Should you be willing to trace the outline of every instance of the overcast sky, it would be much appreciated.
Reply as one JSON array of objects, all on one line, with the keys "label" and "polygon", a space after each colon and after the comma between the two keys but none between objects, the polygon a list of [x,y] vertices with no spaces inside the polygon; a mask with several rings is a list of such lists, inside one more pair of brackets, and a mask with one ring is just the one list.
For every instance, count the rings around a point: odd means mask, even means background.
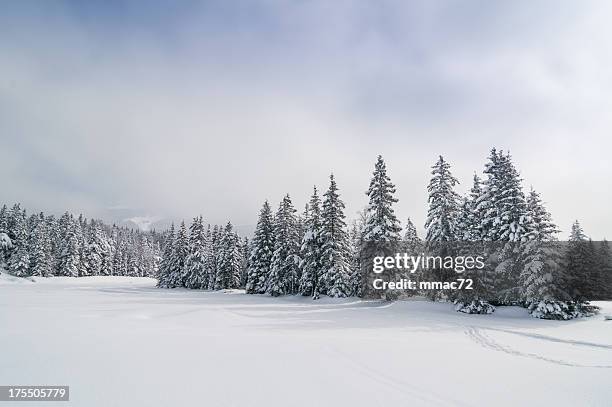
[{"label": "overcast sky", "polygon": [[0,18],[0,203],[20,201],[29,209],[60,212],[66,209],[111,221],[134,215],[170,219],[188,218],[201,213],[209,222],[220,223],[230,219],[244,230],[252,229],[262,202],[268,198],[275,207],[286,192],[301,210],[315,184],[324,189],[333,170],[350,218],[367,203],[366,191],[377,154],[382,154],[398,190],[396,212],[403,221],[410,215],[422,230],[426,209],[426,191],[431,166],[442,153],[461,182],[460,193],[469,189],[473,172],[481,172],[491,146],[511,151],[526,187],[540,191],[554,219],[566,233],[577,217],[592,238],[612,237],[612,163],[612,3],[605,1],[344,1],[94,2],[28,1],[3,4]]}]

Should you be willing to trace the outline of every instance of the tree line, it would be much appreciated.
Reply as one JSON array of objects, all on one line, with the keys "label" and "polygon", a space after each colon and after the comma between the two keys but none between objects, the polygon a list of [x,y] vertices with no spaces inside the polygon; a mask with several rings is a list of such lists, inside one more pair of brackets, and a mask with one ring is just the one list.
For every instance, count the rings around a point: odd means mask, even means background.
[{"label": "tree line", "polygon": [[188,230],[183,221],[176,232],[173,224],[165,236],[165,240],[159,272],[158,287],[165,288],[183,287],[193,289],[217,290],[239,288],[245,285],[249,243],[247,238],[241,238],[234,230],[232,223],[228,222],[225,227],[207,225],[205,229],[202,216],[195,217]]},{"label": "tree line", "polygon": [[66,211],[59,219],[52,215],[46,215],[42,212],[30,215],[18,203],[9,208],[4,204],[0,210],[0,267],[16,277],[40,277],[63,276],[73,277],[114,275],[119,276],[152,277],[157,276],[160,259],[160,236],[155,232],[144,232],[115,225],[109,226],[98,220],[88,220],[81,215],[76,217]]},{"label": "tree line", "polygon": [[[364,248],[388,246],[413,250],[443,251],[447,254],[461,254],[461,250],[487,250],[489,268],[479,272],[476,289],[456,292],[434,291],[423,293],[435,300],[442,298],[456,302],[458,311],[469,313],[491,313],[496,305],[518,304],[527,307],[532,315],[541,318],[567,319],[592,313],[595,309],[587,304],[589,300],[610,299],[612,291],[612,261],[608,241],[599,242],[598,247],[585,236],[578,221],[573,224],[569,243],[558,242],[558,230],[538,193],[532,189],[525,195],[522,181],[509,153],[492,149],[483,172],[484,180],[474,174],[472,187],[466,197],[454,190],[459,182],[452,174],[450,165],[441,155],[432,168],[432,177],[428,186],[428,212],[425,224],[426,234],[422,241],[418,236],[414,225],[409,218],[402,237],[402,229],[392,207],[399,201],[394,196],[396,189],[387,173],[385,161],[379,155],[367,192],[369,203],[361,215],[347,227],[343,204],[333,174],[321,201],[316,186],[302,216],[298,216],[287,194],[273,216],[268,202],[263,203],[250,249],[245,287],[248,294],[268,294],[273,296],[297,294],[319,298],[320,294],[332,297],[356,296],[370,298],[380,296],[381,292],[372,292],[370,263],[364,262]],[[424,277],[444,281],[454,277],[442,270],[434,270]]]},{"label": "tree line", "polygon": [[[464,197],[455,191],[459,181],[452,174],[450,165],[441,155],[432,167],[424,239],[418,236],[416,228],[409,217],[403,230],[394,212],[396,188],[389,177],[384,159],[378,155],[367,192],[368,203],[357,219],[348,223],[338,185],[332,173],[325,191],[321,196],[316,185],[302,213],[298,213],[289,195],[285,195],[274,213],[268,201],[263,203],[252,240],[239,237],[230,221],[225,226],[205,225],[202,216],[195,217],[188,229],[184,222],[162,233],[137,231],[65,214],[59,219],[41,213],[29,216],[17,203],[10,211],[5,205],[0,212],[0,260],[11,273],[18,276],[71,276],[106,275],[155,276],[161,288],[181,287],[212,290],[244,288],[247,294],[290,295],[342,297],[397,299],[397,293],[372,291],[371,262],[367,261],[366,248],[391,247],[395,250],[459,255],[482,251],[487,255],[487,268],[465,276],[475,278],[475,289],[455,292],[436,290],[420,293],[433,299],[455,301],[458,312],[491,313],[497,305],[516,304],[526,306],[534,317],[565,319],[593,313],[587,301],[612,298],[612,259],[608,241],[591,242],[576,220],[568,242],[559,242],[559,231],[538,192],[531,189],[525,194],[520,176],[509,153],[491,149],[481,176],[473,175],[471,188]],[[445,270],[424,270],[421,277],[443,281],[457,277]]]}]

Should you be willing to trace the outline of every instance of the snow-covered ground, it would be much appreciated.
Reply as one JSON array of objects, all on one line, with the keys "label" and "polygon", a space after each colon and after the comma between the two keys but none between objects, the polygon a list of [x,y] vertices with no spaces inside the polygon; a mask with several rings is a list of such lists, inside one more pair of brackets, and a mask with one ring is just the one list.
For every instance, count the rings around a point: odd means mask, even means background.
[{"label": "snow-covered ground", "polygon": [[60,278],[14,281],[0,276],[0,384],[33,385],[70,385],[71,402],[53,405],[92,406],[305,406],[503,406],[547,405],[564,406],[612,406],[612,321],[604,321],[604,314],[612,314],[612,303],[601,303],[603,314],[589,319],[566,322],[544,321],[530,318],[523,309],[512,307],[498,309],[492,316],[479,316],[456,313],[449,304],[418,301],[390,303],[324,299],[315,302],[303,297],[274,298],[231,292],[212,292],[155,289],[155,280],[117,277],[68,279]]}]

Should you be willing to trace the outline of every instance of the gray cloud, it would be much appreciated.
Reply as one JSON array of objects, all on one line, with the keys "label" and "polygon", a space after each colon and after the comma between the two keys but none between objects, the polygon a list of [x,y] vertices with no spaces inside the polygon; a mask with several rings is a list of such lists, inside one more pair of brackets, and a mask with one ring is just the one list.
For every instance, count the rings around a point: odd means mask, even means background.
[{"label": "gray cloud", "polygon": [[[425,2],[261,2],[239,8],[221,3],[169,5],[153,4],[146,10],[129,3],[111,6],[71,4],[13,5],[0,17],[0,128],[3,202],[21,201],[32,209],[59,211],[66,208],[116,220],[134,217],[188,218],[200,213],[212,222],[231,220],[248,230],[265,198],[275,203],[288,191],[300,207],[306,200],[314,183],[325,189],[329,172],[334,171],[351,215],[366,204],[365,192],[376,155],[383,154],[398,190],[398,215],[424,221],[429,167],[440,153],[448,158],[466,191],[473,171],[481,171],[491,146],[511,150],[526,184],[540,190],[560,228],[567,230],[575,217],[595,239],[607,235],[612,223],[608,214],[610,165],[609,158],[611,121],[612,55],[608,42],[610,6],[605,2]],[[106,208],[119,205],[130,209],[120,215]]]}]

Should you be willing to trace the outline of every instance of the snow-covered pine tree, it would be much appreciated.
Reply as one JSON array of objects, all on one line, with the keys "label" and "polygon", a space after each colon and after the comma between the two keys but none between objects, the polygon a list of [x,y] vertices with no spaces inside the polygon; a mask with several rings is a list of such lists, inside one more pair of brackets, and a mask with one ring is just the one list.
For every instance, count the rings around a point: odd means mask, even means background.
[{"label": "snow-covered pine tree", "polygon": [[183,275],[186,257],[187,257],[189,244],[187,230],[184,221],[182,221],[174,241],[172,253],[170,259],[170,271],[168,281],[168,287],[171,288],[179,287],[183,286]]},{"label": "snow-covered pine tree", "polygon": [[421,240],[418,235],[416,228],[410,217],[407,220],[404,234],[403,241],[411,245],[416,245],[414,246],[421,244]]},{"label": "snow-covered pine tree", "polygon": [[126,263],[127,273],[126,275],[130,277],[137,277],[141,275],[140,269],[140,265],[138,262],[139,257],[138,248],[136,244],[136,239],[132,235],[130,241],[130,242],[127,248],[127,253],[125,261]]},{"label": "snow-covered pine tree", "polygon": [[454,188],[459,182],[452,174],[450,170],[450,165],[441,155],[439,158],[432,168],[432,177],[428,186],[428,191],[429,195],[428,199],[429,207],[425,227],[427,231],[426,236],[426,242],[450,242],[456,240],[457,237],[455,232],[459,208],[459,204],[460,196],[455,192]]},{"label": "snow-covered pine tree", "polygon": [[513,163],[510,154],[492,149],[484,171],[487,177],[483,182],[482,194],[478,200],[477,208],[481,214],[481,225],[480,229],[483,240],[502,243],[495,268],[491,274],[491,280],[496,292],[493,300],[500,304],[511,304],[520,300],[519,280],[522,266],[520,255],[523,250],[523,243],[529,240],[528,220],[526,202],[522,189],[520,176]]},{"label": "snow-covered pine tree", "polygon": [[0,208],[0,233],[4,233],[8,235],[8,209],[6,204],[2,204],[4,205]]},{"label": "snow-covered pine tree", "polygon": [[301,271],[301,275],[299,287],[299,293],[304,296],[311,296],[316,300],[319,296],[317,284],[321,270],[322,255],[321,248],[321,203],[316,186],[315,186],[309,203],[307,207],[308,211],[305,215],[305,230],[302,239],[302,243],[300,252],[301,258],[300,267]]},{"label": "snow-covered pine tree", "polygon": [[244,237],[241,243],[241,260],[240,283],[241,289],[246,287],[247,278],[249,266],[249,260],[251,249],[251,245],[250,241],[248,237]]},{"label": "snow-covered pine tree", "polygon": [[10,274],[19,277],[30,276],[30,261],[28,249],[28,235],[26,221],[27,217],[26,216],[25,210],[21,210],[20,204],[16,204],[12,209],[9,218],[8,227],[10,236],[14,247],[11,253],[8,263],[8,270]]},{"label": "snow-covered pine tree", "polygon": [[220,249],[218,259],[217,271],[215,283],[215,290],[238,288],[240,283],[241,256],[242,256],[239,237],[233,230],[232,222],[228,222],[224,230],[223,236],[220,243]]},{"label": "snow-covered pine tree", "polygon": [[4,270],[6,266],[6,262],[8,258],[9,254],[13,247],[12,242],[9,236],[8,229],[8,209],[5,203],[0,209],[0,272]]},{"label": "snow-covered pine tree", "polygon": [[110,248],[106,240],[100,225],[97,221],[91,220],[88,228],[87,245],[86,255],[87,259],[88,275],[109,275],[109,262],[108,260]]},{"label": "snow-covered pine tree", "polygon": [[350,286],[352,295],[359,296],[361,295],[361,284],[362,280],[361,271],[361,249],[363,242],[363,232],[357,220],[353,220],[350,225],[349,234],[349,250]]},{"label": "snow-covered pine tree", "polygon": [[400,235],[401,227],[392,206],[399,201],[394,197],[396,190],[390,178],[387,174],[386,165],[382,157],[379,154],[367,194],[369,198],[369,203],[367,209],[367,222],[364,228],[364,239],[369,242],[397,242],[401,239]]},{"label": "snow-covered pine tree", "polygon": [[363,297],[364,293],[364,284],[367,282],[362,270],[362,251],[366,244],[364,237],[364,233],[365,227],[368,222],[368,216],[367,207],[363,210],[358,212],[358,218],[352,221],[352,223],[349,235],[350,260],[349,260],[351,272],[350,282],[352,295]]},{"label": "snow-covered pine tree", "polygon": [[214,285],[216,269],[216,260],[214,250],[214,242],[213,229],[209,223],[205,234],[204,246],[205,252],[205,266],[206,278],[207,286],[201,288],[210,290],[214,289]]},{"label": "snow-covered pine tree", "polygon": [[88,247],[86,235],[87,229],[87,220],[81,213],[76,221],[75,227],[75,231],[77,242],[79,256],[78,269],[78,277],[90,275],[90,267],[88,263],[88,254],[87,256]]},{"label": "snow-covered pine tree", "polygon": [[[164,242],[162,258],[160,264],[159,271],[158,282],[157,286],[161,288],[170,288],[170,279],[172,259],[172,253],[174,246],[175,233],[174,224],[172,224],[166,235],[165,241]],[[122,256],[118,253],[120,249],[118,248],[114,258],[117,258],[117,255]]]},{"label": "snow-covered pine tree", "polygon": [[597,297],[601,300],[608,301],[612,300],[612,255],[609,243],[605,238],[600,244],[598,251],[598,268],[601,272],[602,279],[602,284]]},{"label": "snow-covered pine tree", "polygon": [[468,197],[462,197],[460,201],[457,219],[456,226],[455,235],[457,241],[468,241],[470,238],[469,222],[471,213],[470,208],[470,202]]},{"label": "snow-covered pine tree", "polygon": [[115,255],[113,259],[113,263],[114,275],[123,276],[128,275],[128,266],[127,262],[128,250],[128,244],[123,236],[120,241],[116,250]]},{"label": "snow-covered pine tree", "polygon": [[214,225],[211,233],[209,254],[208,263],[209,283],[208,290],[215,290],[216,277],[218,270],[218,264],[219,256],[221,248],[221,243],[223,236],[223,232],[218,225]]},{"label": "snow-covered pine tree", "polygon": [[60,257],[58,263],[59,270],[57,271],[59,276],[78,277],[80,272],[82,269],[81,259],[79,247],[79,239],[77,230],[80,226],[70,215],[68,219],[69,222],[66,226],[65,236],[62,240]]},{"label": "snow-covered pine tree", "polygon": [[533,317],[544,319],[569,319],[573,317],[567,302],[569,297],[563,286],[563,273],[559,248],[556,243],[542,241],[537,237],[523,244],[523,266],[520,277],[522,300]]},{"label": "snow-covered pine tree", "polygon": [[539,194],[532,187],[526,199],[526,214],[525,218],[526,232],[527,239],[539,239],[543,241],[549,241],[556,240],[556,236],[559,232],[557,226],[553,223],[551,214],[546,210]]},{"label": "snow-covered pine tree", "polygon": [[272,258],[270,274],[266,283],[266,293],[276,296],[296,293],[298,288],[300,274],[299,265],[300,261],[299,252],[299,240],[297,222],[295,214],[296,211],[288,194],[286,195],[281,202],[274,221],[274,238],[275,242],[274,251]]},{"label": "snow-covered pine tree", "polygon": [[480,178],[474,173],[472,187],[468,195],[461,200],[460,213],[457,224],[457,240],[475,242],[481,240],[481,225],[482,219],[481,212],[478,208],[478,200],[482,194],[482,187]]},{"label": "snow-covered pine tree", "polygon": [[589,266],[591,261],[589,250],[588,239],[583,230],[578,220],[572,224],[565,261],[566,267],[566,281],[567,289],[573,301],[582,302],[587,301],[588,283],[591,271]]},{"label": "snow-covered pine tree", "polygon": [[[457,240],[457,228],[459,213],[459,204],[460,198],[454,188],[459,182],[450,172],[451,165],[440,155],[438,160],[432,167],[432,177],[428,185],[428,202],[429,206],[425,224],[426,234],[425,240],[428,254],[443,257],[456,254],[450,251],[453,247],[452,243]],[[432,281],[446,281],[451,278],[452,272],[442,268],[428,270],[424,274]],[[425,293],[434,300],[441,296],[440,292],[432,290]]]},{"label": "snow-covered pine tree", "polygon": [[51,268],[49,263],[50,259],[50,242],[49,242],[47,225],[43,214],[41,213],[37,216],[38,220],[31,234],[28,251],[30,263],[30,272],[31,276],[44,277],[51,275]]},{"label": "snow-covered pine tree", "polygon": [[522,189],[520,176],[513,163],[511,156],[495,149],[492,149],[484,171],[488,178],[483,181],[482,193],[479,198],[477,207],[482,215],[481,228],[483,239],[491,241],[514,242],[520,242],[527,232],[525,228],[526,216],[526,202]]},{"label": "snow-covered pine tree", "polygon": [[208,276],[206,268],[207,255],[206,250],[206,245],[204,228],[202,216],[195,217],[190,227],[189,248],[189,252],[185,264],[185,274],[184,283],[185,287],[193,289],[206,289],[208,286]]},{"label": "snow-covered pine tree", "polygon": [[273,254],[274,252],[274,227],[271,210],[267,200],[263,206],[260,212],[251,248],[249,268],[247,277],[246,290],[246,294],[261,294],[266,292],[266,282],[270,273]]},{"label": "snow-covered pine tree", "polygon": [[154,277],[156,274],[156,259],[156,255],[147,235],[141,235],[138,252],[139,256],[138,260],[140,272],[141,277]]},{"label": "snow-covered pine tree", "polygon": [[[346,297],[352,294],[350,281],[349,246],[344,210],[345,206],[338,193],[338,188],[332,173],[330,177],[330,187],[324,195],[321,218],[321,271],[318,284],[320,293],[337,298]],[[370,238],[385,239],[395,239],[397,233],[391,211],[387,213],[382,219],[387,219],[386,228],[379,228],[377,233],[370,224]],[[381,179],[389,180],[384,173],[384,163],[376,165],[381,169],[383,175]],[[387,192],[391,193],[392,186]],[[379,157],[379,164],[383,159]]]},{"label": "snow-covered pine tree", "polygon": [[539,195],[535,190],[531,189],[527,199],[527,204],[525,220],[525,242],[521,244],[522,252],[519,257],[522,264],[519,280],[520,284],[519,288],[522,302],[529,310],[531,315],[537,318],[548,319],[571,319],[567,302],[570,298],[564,287],[565,279],[560,251],[561,247],[556,241],[555,235],[558,231],[556,226],[553,222],[550,214],[546,209]]}]

